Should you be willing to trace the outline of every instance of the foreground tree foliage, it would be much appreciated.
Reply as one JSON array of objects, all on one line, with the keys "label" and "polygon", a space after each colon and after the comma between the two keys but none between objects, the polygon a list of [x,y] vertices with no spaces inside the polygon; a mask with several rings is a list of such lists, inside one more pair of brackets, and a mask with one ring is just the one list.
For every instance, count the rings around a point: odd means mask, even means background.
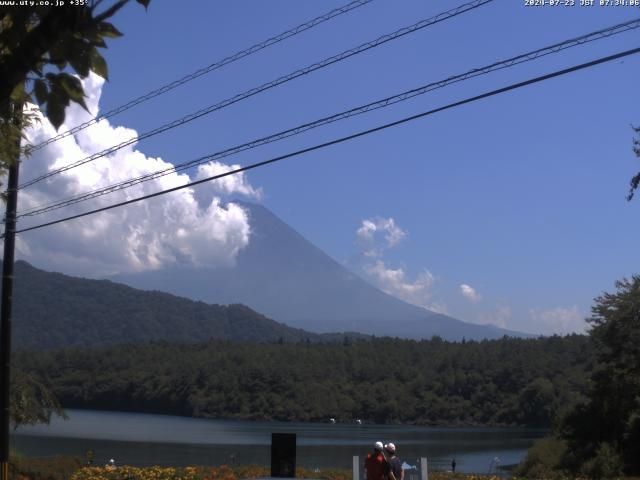
[{"label": "foreground tree foliage", "polygon": [[[72,100],[86,108],[83,89],[79,78],[70,73],[75,72],[83,79],[92,71],[104,78],[108,77],[107,64],[98,49],[107,47],[105,40],[122,35],[108,20],[130,0],[117,0],[104,7],[103,0],[88,0],[81,5],[74,5],[70,2],[63,6],[56,6],[54,2],[35,2],[31,5],[0,5],[0,175],[6,174],[6,167],[28,151],[19,149],[23,129],[34,117],[34,110],[23,111],[23,106],[28,102],[38,104],[57,130],[64,121],[66,108]],[[146,7],[151,0],[136,0]]]},{"label": "foreground tree foliage", "polygon": [[554,436],[549,436],[539,440],[529,449],[525,458],[516,468],[514,472],[517,477],[521,477],[533,479],[558,480],[565,480],[571,477],[560,467],[566,451],[566,442]]},{"label": "foreground tree foliage", "polygon": [[554,434],[538,442],[528,453],[527,457],[519,467],[518,474],[529,478],[564,478],[575,475],[596,479],[611,478],[625,475],[640,476],[640,275],[616,283],[617,292],[596,297],[592,316],[589,320],[592,325],[589,338],[595,355],[595,361],[585,397],[564,414],[556,414]]},{"label": "foreground tree foliage", "polygon": [[21,425],[27,425],[40,423],[44,423],[48,424],[54,414],[66,419],[66,417],[58,400],[48,387],[32,376],[19,369],[13,369],[11,379],[12,382],[10,394],[10,418],[12,425],[16,428]]},{"label": "foreground tree foliage", "polygon": [[332,417],[344,422],[359,418],[367,422],[436,425],[521,425],[548,427],[552,417],[579,399],[584,390],[593,355],[585,336],[575,336],[533,339],[506,338],[493,341],[450,343],[437,338],[427,341],[413,341],[386,338],[327,344],[302,342],[294,344],[282,342],[255,344],[214,341],[201,344],[178,344],[160,343],[40,352],[36,356],[26,352],[17,355],[16,363],[36,377],[46,380],[65,407],[74,407],[163,413],[214,418],[297,421],[326,421]]},{"label": "foreground tree foliage", "polygon": [[[586,401],[580,404],[564,418],[561,428],[561,435],[567,442],[568,450],[565,460],[566,466],[573,470],[584,468],[594,476],[608,476],[623,473],[630,475],[640,475],[640,275],[616,283],[617,292],[607,293],[597,298],[593,309],[591,337],[596,350],[597,359]],[[606,458],[620,460],[611,464],[605,473],[603,462]]]},{"label": "foreground tree foliage", "polygon": [[[94,0],[75,5],[70,2],[60,7],[52,1],[0,6],[0,177],[5,175],[8,167],[28,153],[28,146],[21,144],[24,137],[23,131],[36,119],[38,109],[27,105],[37,103],[57,130],[64,121],[66,107],[73,101],[85,107],[83,89],[79,78],[71,74],[74,70],[81,79],[89,75],[90,70],[107,79],[107,63],[97,49],[107,47],[105,39],[122,36],[108,20],[130,0],[116,0],[105,7],[102,0]],[[10,417],[14,425],[48,422],[53,413],[63,415],[56,398],[43,383],[20,371],[12,373]],[[150,0],[136,0],[146,7]]]}]

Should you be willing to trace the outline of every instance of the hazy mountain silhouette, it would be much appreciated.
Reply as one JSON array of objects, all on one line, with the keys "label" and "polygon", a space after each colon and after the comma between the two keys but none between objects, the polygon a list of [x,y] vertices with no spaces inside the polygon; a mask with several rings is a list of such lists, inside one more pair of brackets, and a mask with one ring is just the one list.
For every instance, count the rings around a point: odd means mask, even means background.
[{"label": "hazy mountain silhouette", "polygon": [[323,342],[342,341],[344,337],[338,334],[319,335],[290,327],[267,318],[243,305],[211,305],[161,292],[146,292],[105,280],[92,280],[39,270],[22,260],[15,263],[15,280],[13,314],[13,339],[15,348],[46,349],[65,347],[85,347],[126,343],[135,344],[161,340],[183,342],[199,342],[211,339],[254,342]]},{"label": "hazy mountain silhouette", "polygon": [[496,338],[506,335],[529,336],[489,325],[471,324],[406,303],[379,290],[332,259],[263,206],[241,202],[250,215],[252,236],[248,247],[239,253],[235,267],[211,269],[180,267],[118,276],[113,279],[139,289],[162,291],[209,303],[231,304],[242,303],[267,316],[290,326],[316,332],[354,331],[377,335],[389,335],[410,338],[431,338],[434,334],[450,340]]}]

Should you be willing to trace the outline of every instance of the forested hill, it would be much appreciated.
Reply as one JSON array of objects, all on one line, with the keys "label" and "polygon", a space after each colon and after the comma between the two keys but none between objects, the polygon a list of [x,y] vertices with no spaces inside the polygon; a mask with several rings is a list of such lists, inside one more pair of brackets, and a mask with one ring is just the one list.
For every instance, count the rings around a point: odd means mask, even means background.
[{"label": "forested hill", "polygon": [[92,346],[125,343],[138,343],[164,339],[176,341],[195,342],[213,339],[260,342],[276,341],[281,338],[285,341],[328,341],[343,338],[339,335],[320,335],[289,327],[267,318],[243,305],[211,305],[159,292],[138,290],[109,281],[84,279],[40,270],[23,261],[15,263],[15,275],[13,323],[13,339],[16,348],[44,349],[74,346]]},{"label": "forested hill", "polygon": [[505,339],[479,342],[449,343],[438,339],[415,341],[384,338],[329,344],[235,344],[215,341],[196,345],[158,343],[141,346],[43,352],[35,355],[24,352],[16,356],[16,365],[49,383],[64,406],[72,407],[162,413],[214,418],[297,421],[326,421],[332,417],[347,423],[358,417],[366,422],[441,425],[520,425],[548,427],[554,414],[570,405],[585,390],[587,373],[591,368],[593,352],[587,337],[575,336],[532,339]]}]

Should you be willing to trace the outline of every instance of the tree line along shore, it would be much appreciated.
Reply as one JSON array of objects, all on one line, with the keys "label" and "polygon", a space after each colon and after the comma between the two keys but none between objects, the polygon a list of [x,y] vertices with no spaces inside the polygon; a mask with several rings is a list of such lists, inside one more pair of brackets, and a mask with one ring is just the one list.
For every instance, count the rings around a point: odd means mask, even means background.
[{"label": "tree line along shore", "polygon": [[555,415],[584,395],[594,360],[594,351],[585,335],[531,339],[506,338],[493,341],[446,342],[436,338],[424,341],[377,338],[369,340],[346,340],[341,343],[236,343],[216,341],[196,344],[158,342],[141,345],[125,345],[88,349],[65,349],[32,354],[26,351],[16,354],[15,363],[24,372],[48,385],[64,407],[159,413],[209,418],[291,421],[327,421],[332,418],[345,423],[357,418],[369,423],[396,423],[446,426],[521,426],[549,428]]}]

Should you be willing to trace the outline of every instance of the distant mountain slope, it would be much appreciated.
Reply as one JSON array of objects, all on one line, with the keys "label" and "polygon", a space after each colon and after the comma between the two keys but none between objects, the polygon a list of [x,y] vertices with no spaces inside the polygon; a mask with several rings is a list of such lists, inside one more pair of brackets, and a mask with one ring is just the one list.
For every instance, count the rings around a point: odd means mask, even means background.
[{"label": "distant mountain slope", "polygon": [[506,335],[522,336],[526,335],[492,326],[471,324],[406,303],[377,289],[339,264],[307,240],[263,206],[247,203],[241,203],[250,215],[253,234],[249,246],[239,253],[235,267],[215,269],[177,268],[118,276],[113,279],[140,289],[159,290],[210,303],[232,304],[243,303],[264,314],[288,325],[316,332],[345,331],[356,331],[368,334],[396,336],[410,338],[429,338],[435,334],[449,340],[495,338]]},{"label": "distant mountain slope", "polygon": [[243,305],[210,305],[160,292],[146,292],[104,280],[89,280],[40,270],[23,261],[15,263],[15,276],[13,322],[13,338],[15,348],[44,349],[65,346],[90,346],[126,343],[141,343],[153,340],[166,340],[191,342],[218,339],[241,341],[274,342],[281,338],[287,342],[336,340],[340,335],[322,336],[287,326],[269,319]]}]

